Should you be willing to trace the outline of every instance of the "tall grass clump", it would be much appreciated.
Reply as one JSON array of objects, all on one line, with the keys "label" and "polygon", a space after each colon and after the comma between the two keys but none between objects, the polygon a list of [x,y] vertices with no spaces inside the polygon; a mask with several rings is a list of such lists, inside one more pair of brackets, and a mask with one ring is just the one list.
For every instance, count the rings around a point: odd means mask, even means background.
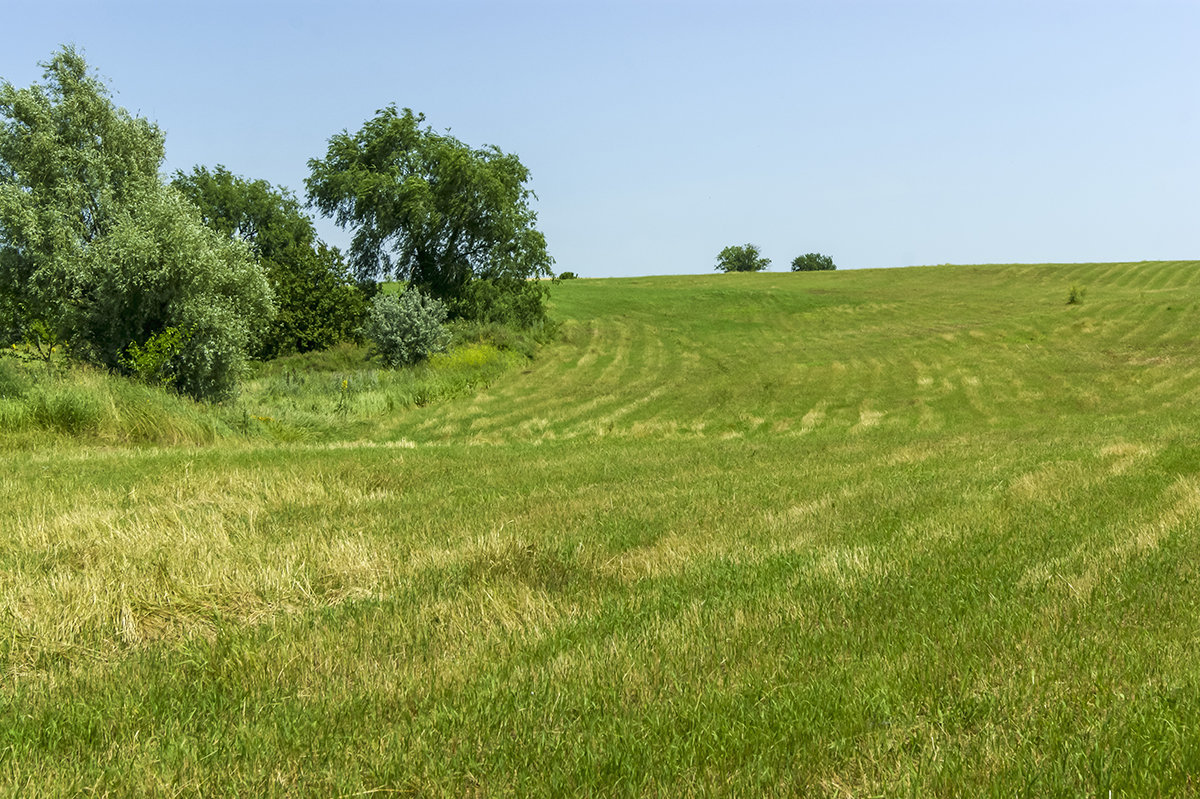
[{"label": "tall grass clump", "polygon": [[121,377],[93,367],[59,361],[48,364],[20,363],[0,360],[0,442],[9,447],[27,447],[39,441],[47,443],[60,439],[103,444],[146,444],[161,445],[210,443],[232,432],[211,406],[182,397],[164,386],[155,386]]},{"label": "tall grass clump", "polygon": [[4,358],[0,358],[0,399],[21,397],[26,388],[26,381],[17,368]]},{"label": "tall grass clump", "polygon": [[28,412],[24,399],[28,386],[27,382],[16,367],[6,359],[0,357],[0,432],[24,430],[28,423]]},{"label": "tall grass clump", "polygon": [[362,348],[345,347],[338,355],[311,353],[286,359],[288,365],[282,369],[273,364],[265,364],[259,376],[249,381],[238,403],[225,410],[234,426],[265,424],[278,436],[288,428],[305,432],[304,437],[353,436],[366,435],[380,423],[392,424],[405,409],[421,407],[481,390],[527,359],[521,354],[486,342],[465,342],[444,353],[434,353],[420,363],[396,369],[371,368]]},{"label": "tall grass clump", "polygon": [[112,405],[94,391],[93,387],[75,382],[40,383],[27,397],[27,405],[32,420],[43,429],[74,435],[98,432],[103,426],[112,427],[115,421]]},{"label": "tall grass clump", "polygon": [[492,322],[485,322],[465,320],[456,320],[449,325],[453,347],[481,344],[488,344],[499,350],[517,353],[529,360],[533,359],[541,347],[553,341],[561,335],[561,325],[553,320],[544,320],[522,327]]},{"label": "tall grass clump", "polygon": [[[394,424],[404,411],[480,391],[529,358],[538,344],[526,332],[506,338],[502,326],[473,326],[471,335],[459,337],[452,348],[432,353],[418,363],[395,368],[380,368],[366,347],[346,342],[326,350],[288,356],[257,365],[236,400],[215,404],[196,401],[177,393],[156,367],[152,352],[142,352],[137,380],[81,364],[72,364],[60,355],[47,364],[32,357],[0,359],[0,447],[7,449],[72,442],[108,445],[194,445],[234,439],[282,442],[315,441],[370,436]],[[508,347],[498,346],[492,339],[504,342]]]}]

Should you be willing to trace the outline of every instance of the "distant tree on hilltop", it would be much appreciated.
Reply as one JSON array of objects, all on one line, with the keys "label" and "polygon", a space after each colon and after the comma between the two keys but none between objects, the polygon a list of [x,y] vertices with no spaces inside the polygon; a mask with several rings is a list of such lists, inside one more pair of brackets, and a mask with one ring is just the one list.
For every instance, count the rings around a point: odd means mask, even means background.
[{"label": "distant tree on hilltop", "polygon": [[731,246],[724,248],[718,256],[716,270],[727,273],[732,272],[753,272],[765,270],[770,265],[770,259],[761,256],[759,248],[755,245],[749,243],[743,246]]},{"label": "distant tree on hilltop", "polygon": [[817,253],[810,253],[796,257],[792,262],[791,267],[791,271],[795,272],[806,271],[828,271],[837,269],[834,263],[830,256]]}]

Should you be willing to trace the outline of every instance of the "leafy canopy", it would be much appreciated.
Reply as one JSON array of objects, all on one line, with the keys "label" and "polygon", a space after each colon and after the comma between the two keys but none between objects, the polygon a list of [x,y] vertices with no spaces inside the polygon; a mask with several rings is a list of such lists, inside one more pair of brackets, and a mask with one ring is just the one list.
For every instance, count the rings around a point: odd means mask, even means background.
[{"label": "leafy canopy", "polygon": [[67,46],[44,65],[44,82],[22,90],[0,81],[0,321],[5,338],[65,341],[73,356],[120,372],[133,373],[127,354],[132,346],[142,353],[149,342],[171,341],[169,356],[157,371],[184,393],[218,399],[231,393],[243,368],[253,332],[275,312],[270,289],[244,244],[206,229],[194,207],[158,177],[164,153],[163,135],[157,126],[114,105],[105,86],[89,73],[83,57]]},{"label": "leafy canopy", "polygon": [[718,256],[716,270],[724,272],[752,272],[765,270],[770,264],[770,259],[761,256],[759,248],[755,245],[749,243],[743,246],[731,246],[724,248]]},{"label": "leafy canopy", "polygon": [[827,271],[837,269],[832,259],[830,256],[817,253],[808,253],[801,256],[797,256],[792,262],[791,267],[791,271],[795,272],[804,271]]},{"label": "leafy canopy", "polygon": [[308,215],[290,192],[262,180],[247,180],[218,165],[213,171],[199,165],[189,174],[177,171],[171,184],[196,205],[205,224],[222,235],[246,242],[258,260],[274,291],[279,313],[266,330],[256,355],[267,358],[282,354],[323,349],[343,340],[353,339],[367,309],[363,290],[353,281],[338,250],[321,242]]},{"label": "leafy canopy", "polygon": [[360,278],[400,278],[448,304],[456,316],[477,312],[476,302],[460,303],[473,280],[487,280],[497,292],[522,291],[534,295],[540,310],[545,291],[535,284],[532,291],[524,285],[529,278],[553,276],[543,234],[534,227],[536,215],[530,206],[529,172],[517,157],[494,146],[473,149],[447,133],[438,133],[422,125],[425,116],[392,105],[381,110],[354,135],[345,131],[330,138],[325,158],[309,160],[310,176],[306,182],[310,203],[341,226],[354,230],[349,256],[351,266]]}]

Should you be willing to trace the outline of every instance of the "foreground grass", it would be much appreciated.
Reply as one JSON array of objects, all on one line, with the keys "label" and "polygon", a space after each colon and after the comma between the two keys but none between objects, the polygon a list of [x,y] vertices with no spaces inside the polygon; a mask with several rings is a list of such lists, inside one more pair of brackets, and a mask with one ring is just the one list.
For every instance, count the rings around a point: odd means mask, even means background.
[{"label": "foreground grass", "polygon": [[[277,794],[695,794],[1144,796],[1200,794],[1200,659],[1196,658],[1200,596],[1200,445],[1197,441],[1196,263],[1051,267],[969,267],[849,273],[568,282],[555,295],[567,336],[524,372],[511,369],[484,392],[381,416],[368,439],[146,450],[51,445],[0,455],[0,665],[0,786],[13,793]],[[1088,287],[1083,305],[1065,304],[1073,284]]]}]

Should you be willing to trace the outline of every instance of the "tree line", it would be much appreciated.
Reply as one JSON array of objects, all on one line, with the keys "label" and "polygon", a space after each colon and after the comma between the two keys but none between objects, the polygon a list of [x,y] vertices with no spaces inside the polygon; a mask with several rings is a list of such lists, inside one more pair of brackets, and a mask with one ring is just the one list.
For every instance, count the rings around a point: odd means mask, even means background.
[{"label": "tree line", "polygon": [[[530,204],[529,173],[517,157],[494,147],[474,148],[425,124],[424,116],[389,104],[355,132],[332,135],[325,156],[309,160],[305,202],[353,234],[347,254],[321,241],[299,198],[283,187],[233,174],[221,165],[160,177],[166,139],[156,124],[115,105],[108,90],[73,47],[66,46],[44,64],[43,81],[22,89],[0,80],[0,345],[26,344],[42,353],[64,348],[72,358],[120,373],[151,378],[198,399],[219,400],[232,394],[250,359],[318,349],[408,320],[397,313],[419,314],[421,323],[450,318],[528,327],[544,321],[547,286],[530,278],[552,277],[552,261]],[[413,296],[400,303],[378,292],[381,281],[400,280]],[[411,361],[413,349],[405,349],[389,362]]]}]

